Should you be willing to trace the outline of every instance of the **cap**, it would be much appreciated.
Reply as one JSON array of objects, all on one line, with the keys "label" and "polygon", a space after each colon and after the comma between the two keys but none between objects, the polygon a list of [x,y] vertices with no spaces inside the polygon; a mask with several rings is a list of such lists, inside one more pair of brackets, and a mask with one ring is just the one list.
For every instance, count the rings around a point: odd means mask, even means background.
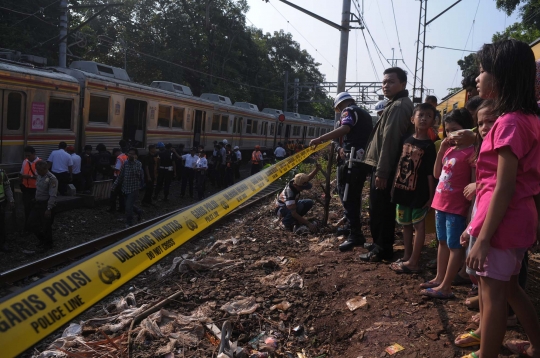
[{"label": "cap", "polygon": [[375,105],[375,111],[378,112],[383,111],[388,101],[385,99],[384,99],[380,101]]},{"label": "cap", "polygon": [[225,138],[222,142],[224,145],[228,144],[228,142]]},{"label": "cap", "polygon": [[68,146],[66,149],[66,151],[71,152],[75,152],[75,150],[73,146]]},{"label": "cap", "polygon": [[166,145],[162,142],[158,142],[156,146],[158,148],[164,148],[165,146]]},{"label": "cap", "polygon": [[333,107],[336,108],[338,104],[339,104],[344,101],[349,99],[353,99],[354,100],[352,96],[347,92],[341,92],[335,97]]},{"label": "cap", "polygon": [[311,189],[312,185],[309,181],[310,180],[309,175],[308,175],[304,173],[298,173],[300,174],[296,174],[293,180],[293,183],[298,186],[304,189]]},{"label": "cap", "polygon": [[256,149],[260,149],[260,145],[256,145],[255,148]]},{"label": "cap", "polygon": [[234,150],[239,149],[239,148],[240,147],[236,146],[232,149]]}]

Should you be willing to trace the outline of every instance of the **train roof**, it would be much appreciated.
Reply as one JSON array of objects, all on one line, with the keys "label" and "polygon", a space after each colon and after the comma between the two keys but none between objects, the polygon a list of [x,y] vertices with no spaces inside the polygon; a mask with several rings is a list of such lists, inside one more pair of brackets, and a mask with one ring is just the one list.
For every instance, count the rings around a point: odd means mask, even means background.
[{"label": "train roof", "polygon": [[53,69],[48,69],[36,68],[29,66],[18,65],[0,62],[0,70],[18,73],[25,75],[37,76],[54,80],[63,81],[73,83],[79,83],[76,79],[66,74],[58,72]]}]

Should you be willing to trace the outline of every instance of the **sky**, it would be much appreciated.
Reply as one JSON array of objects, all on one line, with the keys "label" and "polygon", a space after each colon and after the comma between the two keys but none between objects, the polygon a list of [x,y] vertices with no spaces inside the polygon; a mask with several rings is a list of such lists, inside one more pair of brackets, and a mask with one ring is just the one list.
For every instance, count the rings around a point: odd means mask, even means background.
[{"label": "sky", "polygon": [[[413,83],[416,55],[420,1],[414,0],[353,0],[352,10],[356,12],[354,4],[364,5],[363,17],[376,43],[384,56],[379,57],[366,29],[364,31],[376,71],[373,70],[361,30],[355,29],[350,32],[347,71],[347,81],[376,81],[382,79],[384,68],[390,67],[385,59],[392,59],[392,48],[394,48],[394,58],[404,59],[405,64],[400,60],[397,64],[408,72],[409,83]],[[247,0],[250,8],[247,14],[247,23],[270,33],[281,29],[292,34],[293,38],[321,64],[319,68],[328,81],[337,81],[340,32],[336,29],[325,24],[277,0],[270,0],[268,4],[262,0]],[[505,13],[496,9],[495,0],[463,0],[429,25],[426,34],[426,45],[476,51],[485,43],[490,43],[493,34],[518,21],[517,12],[508,17]],[[471,52],[465,52],[438,48],[425,50],[424,87],[433,90],[433,94],[440,99],[448,94],[448,88],[461,86],[461,73],[457,61]],[[342,0],[288,0],[335,23],[341,24]],[[456,0],[430,0],[427,5],[427,17],[428,21],[454,3]],[[393,2],[395,13],[395,22],[392,7]],[[412,85],[407,85],[408,90],[412,90]]]}]

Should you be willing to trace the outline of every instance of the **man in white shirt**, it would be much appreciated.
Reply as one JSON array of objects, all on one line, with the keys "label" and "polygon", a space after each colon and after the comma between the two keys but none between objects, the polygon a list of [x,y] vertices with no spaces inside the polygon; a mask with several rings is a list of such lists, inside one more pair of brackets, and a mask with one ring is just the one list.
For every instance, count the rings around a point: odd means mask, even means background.
[{"label": "man in white shirt", "polygon": [[206,174],[208,167],[205,151],[200,151],[195,170],[197,187],[198,201],[204,199],[205,183],[206,179]]},{"label": "man in white shirt", "polygon": [[237,161],[234,164],[234,172],[235,178],[236,180],[240,179],[240,173],[239,169],[241,164],[242,156],[238,146],[235,146],[233,150],[237,157]]},{"label": "man in white shirt", "polygon": [[72,172],[73,162],[72,158],[65,150],[68,145],[64,142],[60,142],[58,146],[59,149],[52,151],[47,161],[51,172],[58,180],[58,192],[64,196],[67,190],[67,186],[72,179]]},{"label": "man in white shirt", "polygon": [[195,148],[191,148],[190,153],[182,156],[182,159],[185,161],[184,164],[182,180],[181,191],[180,197],[183,198],[185,194],[186,189],[186,185],[189,183],[190,198],[193,198],[193,191],[194,171],[195,167],[196,169],[197,161],[199,158],[195,153]]},{"label": "man in white shirt", "polygon": [[65,149],[71,157],[73,162],[72,171],[72,180],[73,184],[76,188],[77,192],[81,191],[81,187],[80,186],[82,177],[81,172],[81,157],[75,153],[75,149],[73,146],[69,146]]},{"label": "man in white shirt", "polygon": [[283,148],[281,143],[278,143],[278,145],[275,150],[274,153],[274,154],[276,161],[280,161],[284,159],[286,155],[286,150]]}]

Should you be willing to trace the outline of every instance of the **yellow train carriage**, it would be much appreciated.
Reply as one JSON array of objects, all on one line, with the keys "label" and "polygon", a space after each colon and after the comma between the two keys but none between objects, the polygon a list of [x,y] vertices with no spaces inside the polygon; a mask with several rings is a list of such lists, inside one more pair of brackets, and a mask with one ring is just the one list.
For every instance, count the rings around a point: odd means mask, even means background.
[{"label": "yellow train carriage", "polygon": [[24,156],[23,149],[26,144],[35,147],[38,157],[47,159],[52,150],[57,149],[59,141],[63,141],[73,146],[76,142],[76,134],[78,130],[79,96],[80,87],[76,80],[71,77],[53,70],[44,70],[7,63],[0,63],[0,90],[1,94],[0,109],[0,167],[4,169],[10,174],[18,172]]}]

